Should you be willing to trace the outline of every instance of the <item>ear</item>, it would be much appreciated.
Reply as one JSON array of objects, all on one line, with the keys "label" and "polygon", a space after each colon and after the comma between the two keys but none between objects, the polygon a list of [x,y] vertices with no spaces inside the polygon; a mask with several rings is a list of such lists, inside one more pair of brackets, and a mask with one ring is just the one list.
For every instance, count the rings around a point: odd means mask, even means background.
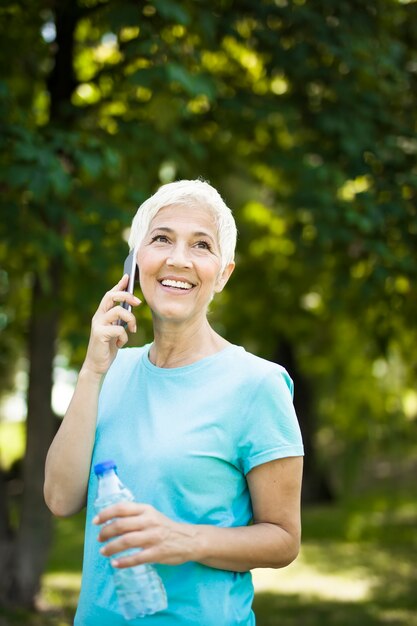
[{"label": "ear", "polygon": [[216,282],[215,288],[214,289],[215,293],[217,293],[221,292],[226,284],[232,273],[235,267],[235,262],[230,262],[219,276]]}]

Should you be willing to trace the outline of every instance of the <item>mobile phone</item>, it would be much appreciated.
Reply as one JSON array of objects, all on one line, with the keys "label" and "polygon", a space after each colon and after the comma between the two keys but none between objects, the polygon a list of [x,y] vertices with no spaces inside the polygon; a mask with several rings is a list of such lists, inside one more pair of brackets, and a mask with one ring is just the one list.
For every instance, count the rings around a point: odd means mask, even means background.
[{"label": "mobile phone", "polygon": [[[134,294],[134,289],[135,283],[139,283],[139,268],[137,262],[137,249],[134,247],[126,258],[124,264],[124,269],[123,273],[129,275],[129,279],[127,287],[125,291],[131,294]],[[131,306],[128,302],[124,302],[119,305],[130,312],[131,310]],[[122,325],[125,327],[128,325],[123,320],[119,319],[118,321],[118,325]]]}]

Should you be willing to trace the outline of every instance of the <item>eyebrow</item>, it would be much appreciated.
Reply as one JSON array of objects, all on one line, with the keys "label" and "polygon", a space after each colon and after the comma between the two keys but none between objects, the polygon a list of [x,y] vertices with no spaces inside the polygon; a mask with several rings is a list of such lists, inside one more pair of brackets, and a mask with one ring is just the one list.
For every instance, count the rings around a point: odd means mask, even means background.
[{"label": "eyebrow", "polygon": [[[150,235],[158,231],[162,231],[171,234],[175,232],[174,230],[168,227],[160,226],[162,227],[157,227],[155,228],[150,231]],[[193,238],[194,237],[206,237],[213,241],[214,241],[214,239],[211,235],[204,231],[197,231],[192,233]]]}]

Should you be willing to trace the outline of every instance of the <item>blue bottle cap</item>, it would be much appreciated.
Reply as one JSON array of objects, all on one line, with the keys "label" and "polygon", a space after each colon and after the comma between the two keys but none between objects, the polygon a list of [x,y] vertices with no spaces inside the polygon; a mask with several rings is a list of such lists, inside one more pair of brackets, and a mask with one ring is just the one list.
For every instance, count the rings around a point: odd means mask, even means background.
[{"label": "blue bottle cap", "polygon": [[98,463],[99,464],[94,465],[94,471],[96,475],[101,475],[107,471],[111,470],[112,469],[117,469],[117,467],[116,463],[112,460],[106,460],[106,461]]}]

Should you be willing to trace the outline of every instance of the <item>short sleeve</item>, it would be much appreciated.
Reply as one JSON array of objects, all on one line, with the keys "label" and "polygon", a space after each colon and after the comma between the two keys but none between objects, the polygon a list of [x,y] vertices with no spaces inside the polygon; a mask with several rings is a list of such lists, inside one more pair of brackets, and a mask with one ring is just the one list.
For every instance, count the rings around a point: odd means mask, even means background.
[{"label": "short sleeve", "polygon": [[305,455],[304,451],[301,433],[293,403],[293,383],[285,369],[278,367],[265,376],[254,391],[242,424],[239,454],[241,465],[245,474],[258,465],[281,458]]}]

